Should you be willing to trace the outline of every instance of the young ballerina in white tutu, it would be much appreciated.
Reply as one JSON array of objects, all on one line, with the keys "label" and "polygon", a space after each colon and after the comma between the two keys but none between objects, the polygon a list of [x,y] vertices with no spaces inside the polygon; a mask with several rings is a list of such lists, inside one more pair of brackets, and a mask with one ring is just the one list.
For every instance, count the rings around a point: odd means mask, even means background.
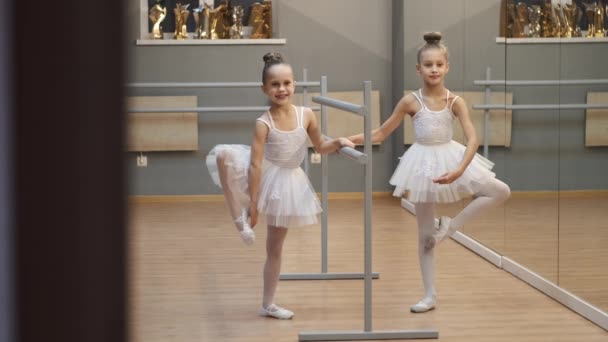
[{"label": "young ballerina in white tutu", "polygon": [[[372,142],[381,142],[395,130],[406,115],[411,115],[415,133],[415,142],[404,154],[390,181],[396,187],[393,196],[401,197],[406,190],[409,200],[414,203],[419,232],[419,259],[425,291],[424,298],[410,308],[412,312],[420,313],[434,309],[436,305],[436,293],[434,283],[434,247],[452,234],[475,216],[505,201],[510,195],[510,189],[506,184],[495,178],[495,174],[490,171],[494,164],[477,153],[478,143],[474,127],[471,121],[465,101],[445,88],[444,83],[445,77],[449,70],[448,50],[441,42],[441,33],[428,33],[423,36],[426,44],[418,50],[416,69],[423,82],[423,87],[417,91],[406,95],[400,100],[390,117],[377,129],[372,132]],[[438,229],[435,228],[435,203],[448,203],[457,201],[473,194],[475,199],[453,218],[441,217]],[[452,140],[454,119],[459,120],[467,140],[466,147]],[[363,134],[349,137],[355,144],[363,143]]]},{"label": "young ballerina in white tutu", "polygon": [[298,227],[317,223],[317,216],[322,210],[317,197],[306,175],[300,166],[307,154],[309,137],[317,153],[331,153],[344,146],[355,147],[347,138],[340,138],[329,141],[324,141],[315,116],[310,108],[296,107],[292,103],[295,86],[292,68],[278,53],[269,53],[264,56],[263,82],[262,89],[270,101],[270,109],[257,119],[252,147],[241,145],[216,145],[205,159],[214,182],[222,187],[229,209],[244,242],[250,244],[254,242],[255,236],[251,228],[256,225],[259,213],[265,214],[267,221],[267,240],[266,244],[267,256],[264,268],[264,293],[260,315],[282,319],[291,319],[295,313],[274,304],[274,297],[279,278],[283,243],[287,233],[287,227]]}]

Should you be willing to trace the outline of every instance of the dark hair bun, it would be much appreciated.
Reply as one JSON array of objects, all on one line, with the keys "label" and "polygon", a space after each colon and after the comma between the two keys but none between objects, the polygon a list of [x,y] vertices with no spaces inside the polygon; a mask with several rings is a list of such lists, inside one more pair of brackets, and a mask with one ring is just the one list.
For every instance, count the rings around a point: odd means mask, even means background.
[{"label": "dark hair bun", "polygon": [[282,63],[284,62],[283,58],[281,54],[277,52],[268,52],[270,53],[266,53],[263,57],[263,60],[265,64],[273,63]]},{"label": "dark hair bun", "polygon": [[442,38],[442,34],[439,32],[427,32],[429,33],[425,33],[423,37],[427,44],[439,44]]}]

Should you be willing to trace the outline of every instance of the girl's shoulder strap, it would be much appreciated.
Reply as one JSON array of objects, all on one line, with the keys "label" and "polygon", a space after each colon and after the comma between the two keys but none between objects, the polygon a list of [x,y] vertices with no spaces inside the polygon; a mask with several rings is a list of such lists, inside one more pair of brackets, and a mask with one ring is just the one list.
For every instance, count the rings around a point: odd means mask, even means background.
[{"label": "girl's shoulder strap", "polygon": [[304,127],[304,107],[302,106],[296,107],[298,106],[293,105],[294,109],[296,113],[297,123],[297,127]]},{"label": "girl's shoulder strap", "polygon": [[422,99],[421,89],[420,89],[417,91],[412,92],[412,94],[420,104],[421,106],[421,108],[423,108],[425,107],[424,103]]},{"label": "girl's shoulder strap", "polygon": [[452,111],[453,106],[456,101],[460,96],[456,95],[455,95],[451,102],[449,106],[450,111]]},{"label": "girl's shoulder strap", "polygon": [[[267,125],[269,129],[272,129],[272,118],[269,113],[270,112],[267,112],[263,114],[263,115],[256,119],[256,121],[258,121],[262,122]],[[268,118],[269,118],[270,122],[264,119],[265,114]]]}]

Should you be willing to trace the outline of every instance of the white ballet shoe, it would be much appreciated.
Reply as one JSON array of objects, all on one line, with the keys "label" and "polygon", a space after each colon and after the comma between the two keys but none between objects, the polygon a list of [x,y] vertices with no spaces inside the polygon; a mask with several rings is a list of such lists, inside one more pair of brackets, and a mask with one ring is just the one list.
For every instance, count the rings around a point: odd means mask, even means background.
[{"label": "white ballet shoe", "polygon": [[259,315],[265,317],[270,317],[280,319],[290,319],[294,316],[293,312],[286,309],[280,307],[274,304],[272,304],[265,308],[263,306],[259,311]]},{"label": "white ballet shoe", "polygon": [[442,242],[454,233],[450,226],[451,224],[451,218],[450,218],[446,216],[442,216],[440,219],[439,224],[439,230],[437,231],[436,238],[436,243],[438,244]]},{"label": "white ballet shoe", "polygon": [[425,298],[410,307],[410,311],[414,313],[422,313],[435,309],[436,303],[435,299],[433,298]]},{"label": "white ballet shoe", "polygon": [[240,231],[240,236],[243,241],[246,245],[252,245],[255,241],[255,232],[250,228],[248,224],[244,223],[246,224],[243,224],[243,229],[244,230]]},{"label": "white ballet shoe", "polygon": [[239,233],[241,238],[246,245],[252,245],[255,241],[255,233],[252,229],[247,221],[247,213],[245,209],[243,209],[242,215],[236,221],[237,223],[242,225],[242,229]]},{"label": "white ballet shoe", "polygon": [[439,224],[437,229],[432,236],[428,237],[425,241],[425,250],[429,250],[433,248],[440,243],[444,241],[447,237],[451,236],[454,232],[451,228],[450,230],[451,217],[443,216],[439,220]]}]

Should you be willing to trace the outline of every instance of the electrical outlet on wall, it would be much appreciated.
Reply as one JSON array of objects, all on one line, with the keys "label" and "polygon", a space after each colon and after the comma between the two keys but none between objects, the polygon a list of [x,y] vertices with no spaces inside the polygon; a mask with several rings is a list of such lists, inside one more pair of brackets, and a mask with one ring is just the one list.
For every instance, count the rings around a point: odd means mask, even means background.
[{"label": "electrical outlet on wall", "polygon": [[138,155],[140,156],[137,156],[137,166],[140,167],[147,167],[147,156],[142,155]]},{"label": "electrical outlet on wall", "polygon": [[310,157],[311,159],[311,163],[316,164],[322,163],[321,162],[321,154],[317,153],[312,153]]}]

